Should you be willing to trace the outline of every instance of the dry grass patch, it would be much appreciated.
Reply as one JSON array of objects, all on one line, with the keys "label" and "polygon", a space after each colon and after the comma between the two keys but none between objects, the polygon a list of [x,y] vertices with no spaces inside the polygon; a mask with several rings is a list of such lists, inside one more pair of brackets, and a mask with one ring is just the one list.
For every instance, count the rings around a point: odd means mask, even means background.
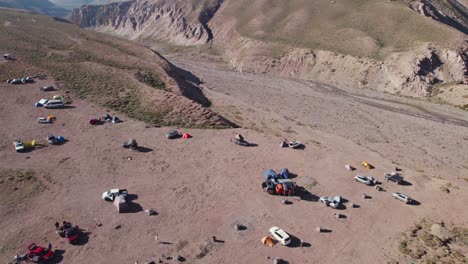
[{"label": "dry grass patch", "polygon": [[45,188],[43,184],[37,178],[33,170],[22,170],[4,169],[0,168],[0,209],[1,215],[7,215],[12,213],[25,204],[28,200],[42,192]]},{"label": "dry grass patch", "polygon": [[468,228],[456,227],[448,228],[444,222],[429,221],[424,219],[413,226],[404,233],[399,243],[399,252],[418,260],[422,263],[464,263],[468,262],[468,259],[465,257],[468,252]]}]

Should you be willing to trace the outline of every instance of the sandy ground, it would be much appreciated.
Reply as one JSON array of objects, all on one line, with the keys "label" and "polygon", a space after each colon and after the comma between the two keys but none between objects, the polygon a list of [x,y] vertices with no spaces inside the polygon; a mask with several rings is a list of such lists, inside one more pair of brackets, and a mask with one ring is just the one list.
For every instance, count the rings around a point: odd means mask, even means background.
[{"label": "sandy ground", "polygon": [[[384,263],[391,259],[410,261],[398,254],[398,234],[422,218],[438,219],[467,227],[467,205],[468,145],[468,113],[453,108],[390,96],[369,91],[341,90],[322,84],[244,74],[222,70],[215,64],[182,61],[175,59],[177,65],[190,70],[205,81],[205,92],[213,101],[213,108],[231,117],[245,128],[227,130],[208,130],[180,129],[193,135],[192,139],[167,140],[164,135],[173,128],[153,128],[119,114],[124,123],[89,126],[89,117],[104,116],[105,110],[76,98],[68,109],[49,110],[33,107],[34,102],[47,95],[37,88],[51,81],[15,86],[0,83],[0,140],[0,164],[2,168],[33,168],[48,189],[26,204],[18,205],[17,213],[8,216],[0,212],[1,248],[0,262],[6,262],[32,242],[44,244],[51,242],[59,251],[63,263],[130,263],[157,260],[163,254],[174,256],[180,254],[187,259],[186,263],[272,263],[271,258],[278,256],[292,263]],[[269,195],[261,191],[262,171],[271,168],[278,170],[285,166],[294,174],[296,183],[313,193],[294,200],[292,205],[281,205],[281,197]],[[60,134],[70,141],[61,146],[49,146],[26,153],[15,153],[11,143],[15,138],[42,140],[47,133]],[[398,165],[409,184],[402,186],[384,182],[381,192],[352,180],[355,173],[361,173],[383,180],[383,174],[392,170]],[[118,214],[112,204],[101,200],[101,194],[110,188],[127,188],[134,197],[132,213]],[[71,246],[55,234],[53,223],[64,219],[78,225],[88,233],[83,245]],[[260,240],[273,225],[280,226],[296,238],[291,248],[277,245],[271,248],[261,245]],[[342,195],[348,201],[341,210],[334,210],[315,201],[316,196]],[[282,149],[277,146],[284,136],[302,141],[307,147],[303,150]],[[406,205],[390,197],[395,190],[407,193],[418,202],[414,205]],[[259,146],[246,148],[231,144],[229,139],[238,133]],[[133,137],[146,149],[143,153],[121,148],[122,142]],[[35,123],[37,117],[55,114],[58,121],[51,125]],[[376,167],[369,172],[358,165],[364,159]],[[348,163],[358,168],[355,172],[346,172],[343,166]],[[158,212],[158,216],[149,216],[142,211],[151,208]],[[315,233],[317,225],[329,229],[330,233]],[[439,187],[451,183],[450,193],[441,192]],[[247,230],[237,231],[232,227],[237,223],[245,225]],[[298,247],[297,239],[308,243],[308,247]],[[212,235],[225,242],[210,243]],[[371,199],[361,199],[362,192],[371,195]],[[332,213],[344,214],[344,218],[336,219]],[[360,208],[351,208],[350,203],[358,204]]]}]

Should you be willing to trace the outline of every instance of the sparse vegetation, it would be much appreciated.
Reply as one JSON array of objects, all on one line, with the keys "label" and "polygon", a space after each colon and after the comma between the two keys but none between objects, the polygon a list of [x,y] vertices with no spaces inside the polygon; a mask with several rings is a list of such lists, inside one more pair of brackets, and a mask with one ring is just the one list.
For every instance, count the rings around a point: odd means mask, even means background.
[{"label": "sparse vegetation", "polygon": [[[199,112],[192,111],[184,116],[179,114],[180,109],[173,106],[183,104],[182,95],[176,95],[171,92],[171,87],[178,84],[168,76],[168,71],[174,70],[151,51],[131,42],[95,32],[82,29],[73,24],[56,21],[49,17],[2,10],[0,14],[0,22],[13,21],[11,25],[2,29],[2,41],[0,45],[0,49],[14,54],[19,60],[0,64],[0,78],[3,80],[11,78],[41,74],[48,74],[54,78],[58,86],[71,94],[117,111],[123,112],[134,118],[156,125],[175,125],[185,127],[208,127],[213,128],[226,127],[226,123],[217,120],[214,113],[206,114],[202,108]],[[31,23],[30,19],[34,19],[37,23]],[[164,97],[166,100],[153,100]],[[211,118],[218,121],[207,120]],[[171,83],[165,82],[171,79]],[[198,115],[195,119],[192,115]]]},{"label": "sparse vegetation", "polygon": [[468,244],[468,229],[459,227],[447,228],[444,222],[434,222],[423,219],[423,220],[417,223],[402,235],[402,239],[399,243],[399,251],[403,254],[419,260],[423,263],[466,263],[468,260],[462,253],[457,250],[461,247],[466,247]]},{"label": "sparse vegetation", "polygon": [[2,201],[0,204],[0,209],[1,215],[5,215],[10,213],[14,210],[17,210],[21,204],[23,204],[29,199],[43,191],[45,188],[43,184],[37,178],[33,170],[26,170],[20,169],[16,170],[12,169],[6,169],[0,168],[0,200]]}]

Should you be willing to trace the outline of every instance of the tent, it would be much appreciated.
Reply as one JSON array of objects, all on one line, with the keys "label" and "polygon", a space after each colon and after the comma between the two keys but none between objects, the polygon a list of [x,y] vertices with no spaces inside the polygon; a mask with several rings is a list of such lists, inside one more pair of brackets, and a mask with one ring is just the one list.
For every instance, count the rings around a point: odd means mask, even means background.
[{"label": "tent", "polygon": [[264,176],[266,180],[271,179],[277,179],[278,177],[278,175],[274,170],[270,169],[268,170],[267,170],[263,173],[263,177]]},{"label": "tent", "polygon": [[183,134],[182,138],[185,139],[192,138],[192,136],[190,134],[186,133],[184,134]]},{"label": "tent", "polygon": [[23,144],[25,148],[28,148],[35,147],[35,141],[34,139],[30,141],[24,141]]},{"label": "tent", "polygon": [[118,209],[116,210],[120,213],[128,211],[129,207],[126,200],[125,196],[120,195],[116,197],[115,196],[114,202],[114,206]]},{"label": "tent", "polygon": [[262,238],[261,241],[264,245],[269,245],[267,246],[273,247],[275,243],[275,239],[274,241],[271,237],[268,236],[266,236]]},{"label": "tent", "polygon": [[287,168],[283,168],[282,170],[281,168],[279,175],[280,173],[280,176],[284,179],[289,179],[290,177],[290,176],[289,172]]},{"label": "tent", "polygon": [[63,136],[57,136],[57,143],[59,143],[60,144],[65,142],[65,140]]}]

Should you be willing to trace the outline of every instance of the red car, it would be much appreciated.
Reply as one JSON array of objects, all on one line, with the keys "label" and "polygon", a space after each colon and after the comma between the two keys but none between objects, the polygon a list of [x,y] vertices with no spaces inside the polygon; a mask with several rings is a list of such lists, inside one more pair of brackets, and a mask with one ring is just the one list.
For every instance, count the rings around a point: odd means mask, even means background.
[{"label": "red car", "polygon": [[54,256],[54,251],[52,251],[52,245],[49,243],[48,247],[46,248],[38,246],[34,243],[32,243],[27,247],[29,251],[27,254],[27,259],[33,262],[38,263],[45,261],[52,260]]},{"label": "red car", "polygon": [[101,125],[103,122],[99,119],[90,119],[89,122],[89,124],[94,125]]}]

